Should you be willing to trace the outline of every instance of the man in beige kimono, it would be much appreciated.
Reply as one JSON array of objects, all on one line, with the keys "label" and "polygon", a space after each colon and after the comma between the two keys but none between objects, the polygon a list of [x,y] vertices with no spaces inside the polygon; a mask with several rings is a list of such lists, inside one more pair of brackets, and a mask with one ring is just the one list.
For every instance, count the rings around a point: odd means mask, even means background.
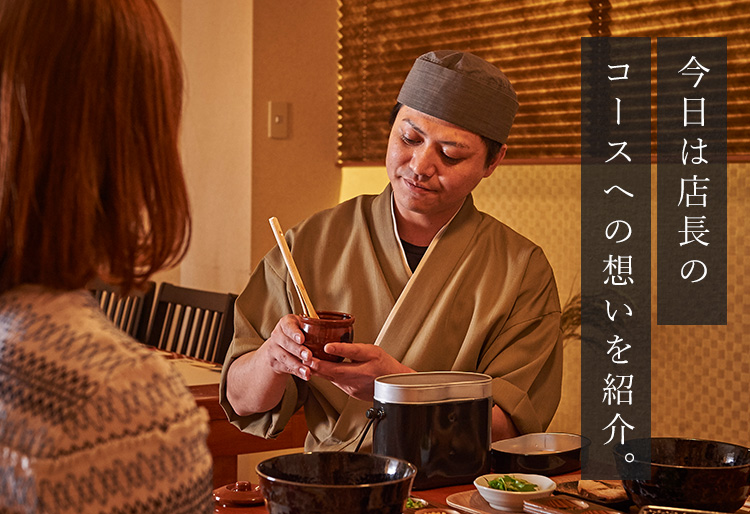
[{"label": "man in beige kimono", "polygon": [[341,364],[311,358],[297,314],[302,311],[279,249],[272,250],[257,267],[236,305],[235,335],[224,365],[221,388],[222,402],[230,420],[241,429],[267,438],[279,434],[295,411],[303,406],[310,432],[304,445],[307,450],[354,450],[366,424],[365,411],[372,406],[374,380],[381,375],[418,371],[450,370],[479,372],[493,376],[492,440],[545,430],[560,401],[562,355],[559,300],[553,273],[541,249],[508,227],[474,207],[470,191],[493,172],[506,153],[505,143],[518,106],[516,95],[506,76],[493,66],[472,54],[448,51],[426,53],[416,61],[399,94],[385,160],[390,184],[380,196],[361,196],[317,214],[290,230],[286,237],[315,309],[348,312],[355,317],[354,343],[328,343],[325,351],[346,358]]}]

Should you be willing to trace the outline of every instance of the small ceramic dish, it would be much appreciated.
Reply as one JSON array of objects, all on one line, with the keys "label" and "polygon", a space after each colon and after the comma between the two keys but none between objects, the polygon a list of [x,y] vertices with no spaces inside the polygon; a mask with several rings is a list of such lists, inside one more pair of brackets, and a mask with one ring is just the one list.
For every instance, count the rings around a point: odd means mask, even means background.
[{"label": "small ceramic dish", "polygon": [[[493,508],[498,510],[523,512],[523,505],[525,500],[536,499],[550,496],[556,487],[555,482],[549,478],[541,475],[514,473],[506,473],[504,474],[488,474],[480,476],[474,480],[474,485],[479,493],[489,504]],[[537,490],[528,492],[506,491],[493,488],[489,486],[490,481],[506,475],[525,480],[538,486]]]}]

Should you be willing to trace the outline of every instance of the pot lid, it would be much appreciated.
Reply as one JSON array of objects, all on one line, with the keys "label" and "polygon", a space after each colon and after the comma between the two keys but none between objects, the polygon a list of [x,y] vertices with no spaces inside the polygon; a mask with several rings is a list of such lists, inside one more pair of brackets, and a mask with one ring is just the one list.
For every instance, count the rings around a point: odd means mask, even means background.
[{"label": "pot lid", "polygon": [[491,397],[492,393],[492,379],[489,375],[478,373],[454,371],[438,371],[432,372],[405,373],[381,376],[374,381],[374,400],[385,403],[400,403],[411,404],[434,403],[463,400],[473,400]]},{"label": "pot lid", "polygon": [[226,485],[218,488],[213,491],[214,502],[217,508],[222,507],[241,507],[261,504],[264,502],[264,498],[258,486],[245,481],[240,481],[235,483]]}]

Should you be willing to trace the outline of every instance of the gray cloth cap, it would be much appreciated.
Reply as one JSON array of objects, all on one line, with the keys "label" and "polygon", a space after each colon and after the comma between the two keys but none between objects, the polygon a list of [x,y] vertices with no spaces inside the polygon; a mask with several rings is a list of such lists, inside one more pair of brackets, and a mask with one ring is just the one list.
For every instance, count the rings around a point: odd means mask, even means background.
[{"label": "gray cloth cap", "polygon": [[484,60],[470,53],[448,50],[440,50],[426,53],[418,58],[407,76],[398,96],[398,102],[421,112],[451,123],[482,136],[501,143],[506,143],[518,106],[517,96],[508,78],[496,67]]}]

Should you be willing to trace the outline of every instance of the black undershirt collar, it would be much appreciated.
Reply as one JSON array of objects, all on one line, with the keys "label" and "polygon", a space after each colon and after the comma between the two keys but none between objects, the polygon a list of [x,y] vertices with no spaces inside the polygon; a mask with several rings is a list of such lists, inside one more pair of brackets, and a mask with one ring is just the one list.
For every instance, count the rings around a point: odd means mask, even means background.
[{"label": "black undershirt collar", "polygon": [[401,239],[401,243],[405,254],[408,265],[412,272],[414,272],[429,247],[423,246],[419,246],[413,245]]}]

